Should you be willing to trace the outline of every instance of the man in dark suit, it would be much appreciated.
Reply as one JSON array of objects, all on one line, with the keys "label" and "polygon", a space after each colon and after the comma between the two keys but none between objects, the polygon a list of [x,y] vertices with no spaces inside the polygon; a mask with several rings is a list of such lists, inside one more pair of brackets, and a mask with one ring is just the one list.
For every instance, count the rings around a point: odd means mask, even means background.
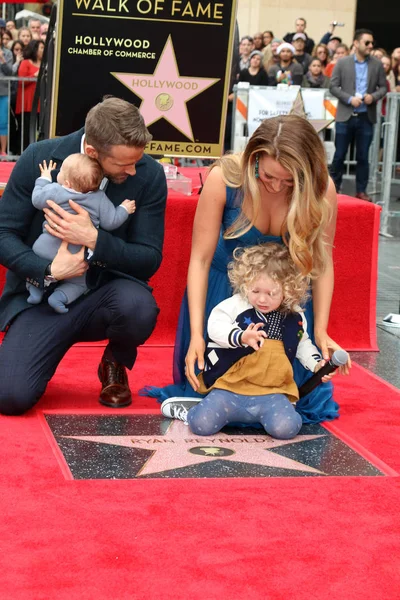
[{"label": "man in dark suit", "polygon": [[[163,167],[143,152],[151,137],[138,110],[132,104],[116,98],[107,98],[90,110],[85,121],[85,128],[62,138],[47,140],[30,145],[17,162],[0,203],[0,263],[8,268],[6,284],[0,302],[0,329],[6,332],[0,351],[0,413],[10,415],[22,414],[38,401],[66,351],[77,341],[109,340],[97,373],[102,385],[100,403],[117,408],[131,404],[131,395],[125,369],[133,367],[137,354],[137,347],[149,337],[155,326],[158,309],[147,282],[161,265],[167,188]],[[43,160],[56,162],[59,169],[66,156],[82,151],[99,161],[106,176],[101,185],[115,206],[125,199],[136,199],[136,212],[118,229],[111,233],[94,228],[87,212],[76,204],[70,204],[75,213],[66,212],[53,203],[45,210],[46,230],[63,241],[56,257],[51,263],[35,255],[31,247],[42,231],[44,215],[32,206],[31,194]],[[57,281],[85,274],[89,293],[71,304],[68,313],[61,315],[54,312],[46,302],[33,306],[27,303],[26,281],[51,293]],[[69,253],[68,243],[82,245],[82,250],[76,254]]]},{"label": "man in dark suit", "polygon": [[355,138],[356,146],[356,197],[368,201],[372,201],[366,192],[369,175],[369,162],[368,157],[370,145],[373,137],[373,126],[376,122],[376,103],[387,94],[386,78],[381,61],[370,55],[373,45],[373,35],[371,31],[366,29],[356,30],[354,42],[355,53],[337,62],[332,74],[330,92],[339,99],[336,116],[335,153],[330,171],[338,192],[342,182],[344,161],[350,144]]}]

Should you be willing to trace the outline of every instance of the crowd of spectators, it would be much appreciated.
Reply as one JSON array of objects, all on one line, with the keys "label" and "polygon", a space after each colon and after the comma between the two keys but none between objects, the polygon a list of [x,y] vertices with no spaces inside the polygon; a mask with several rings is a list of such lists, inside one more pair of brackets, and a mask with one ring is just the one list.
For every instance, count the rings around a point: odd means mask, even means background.
[{"label": "crowd of spectators", "polygon": [[[307,23],[303,17],[295,20],[295,31],[288,33],[281,38],[277,37],[271,29],[241,37],[239,47],[239,56],[233,73],[232,82],[247,82],[251,85],[274,86],[279,84],[296,85],[309,88],[331,88],[331,81],[338,62],[348,56],[356,53],[356,43],[348,47],[336,33],[336,28],[342,24],[333,22],[317,43],[307,33]],[[3,80],[8,77],[37,78],[39,71],[49,25],[36,18],[31,18],[27,26],[17,28],[15,21],[0,19],[0,159],[11,154],[18,155],[25,149],[29,141],[29,125],[35,86],[35,82]],[[400,46],[391,52],[381,47],[373,47],[370,54],[382,63],[388,92],[396,91],[400,93]],[[233,92],[229,98],[225,145],[226,150],[230,150],[230,142]],[[385,116],[385,101],[382,108]]]},{"label": "crowd of spectators", "polygon": [[[353,42],[349,48],[335,32],[337,26],[342,25],[332,22],[317,44],[306,32],[307,24],[305,18],[298,18],[295,22],[295,31],[287,34],[281,38],[276,37],[271,29],[257,33],[252,36],[247,35],[240,39],[239,50],[240,57],[232,77],[233,82],[247,82],[251,85],[277,86],[281,84],[294,85],[310,88],[326,88],[350,109],[341,112],[340,127],[343,131],[343,142],[339,151],[337,146],[333,165],[337,176],[335,181],[338,192],[340,188],[344,154],[350,141],[355,141],[357,148],[357,196],[365,200],[371,200],[366,191],[366,182],[368,178],[368,151],[372,136],[371,129],[375,121],[375,110],[373,105],[388,92],[400,92],[400,46],[391,52],[386,49],[376,46],[371,30],[358,30],[355,34]],[[227,124],[225,140],[225,151],[230,149],[233,92],[229,97]],[[367,78],[362,66],[367,64],[371,56],[377,61]],[[376,81],[367,94],[371,72],[376,73]],[[345,72],[337,64],[347,57],[353,57],[347,59]],[[342,72],[353,74],[350,79],[341,80],[339,76]],[[383,99],[382,114],[384,119],[386,107]],[[398,160],[400,160],[400,134],[399,139]],[[357,91],[354,95],[354,82]],[[364,41],[367,45],[364,49]]]},{"label": "crowd of spectators", "polygon": [[[349,48],[335,32],[338,23],[334,22],[330,24],[329,29],[321,38],[318,44],[305,32],[307,24],[305,18],[298,18],[295,22],[295,31],[287,34],[281,38],[276,37],[271,30],[256,33],[252,36],[247,35],[241,38],[239,49],[240,59],[235,81],[247,81],[253,85],[264,85],[275,86],[281,83],[300,85],[304,87],[325,88],[329,87],[334,67],[340,59],[355,52],[354,43]],[[388,91],[400,91],[400,48],[396,48],[392,53],[382,48],[374,48],[370,54],[383,62],[388,82]]]},{"label": "crowd of spectators", "polygon": [[27,26],[17,28],[15,22],[11,20],[7,21],[0,19],[0,152],[0,158],[10,154],[20,154],[27,146],[29,142],[29,125],[35,87],[35,81],[16,81],[5,80],[6,77],[37,78],[40,68],[43,52],[48,30],[48,23],[42,23],[40,19],[31,18]]}]

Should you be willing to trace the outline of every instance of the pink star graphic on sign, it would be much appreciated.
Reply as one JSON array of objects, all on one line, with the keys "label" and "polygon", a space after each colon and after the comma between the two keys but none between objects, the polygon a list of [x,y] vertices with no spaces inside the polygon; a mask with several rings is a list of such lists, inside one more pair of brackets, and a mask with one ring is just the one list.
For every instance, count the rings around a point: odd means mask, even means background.
[{"label": "pink star graphic on sign", "polygon": [[153,74],[117,73],[110,73],[142,100],[140,111],[147,127],[161,118],[166,120],[187,137],[193,141],[194,139],[186,103],[193,98],[220,80],[195,77],[188,77],[180,76],[177,64],[176,57],[171,37],[169,36]]},{"label": "pink star graphic on sign", "polygon": [[185,424],[179,421],[172,421],[166,434],[161,436],[148,435],[98,436],[75,435],[61,437],[96,443],[151,450],[152,454],[139,471],[138,476],[154,474],[170,470],[175,470],[188,466],[192,466],[217,459],[244,463],[306,472],[323,475],[324,473],[312,467],[294,460],[269,451],[289,444],[300,443],[324,437],[320,435],[299,435],[289,440],[277,440],[265,435],[234,436],[223,433],[217,433],[213,436],[196,437]]}]

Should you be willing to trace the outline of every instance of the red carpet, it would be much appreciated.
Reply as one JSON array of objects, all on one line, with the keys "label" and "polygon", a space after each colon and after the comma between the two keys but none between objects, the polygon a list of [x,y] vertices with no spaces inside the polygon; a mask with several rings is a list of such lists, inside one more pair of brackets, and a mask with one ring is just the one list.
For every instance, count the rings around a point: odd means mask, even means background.
[{"label": "red carpet", "polygon": [[[66,481],[39,418],[42,410],[63,409],[67,412],[82,409],[92,413],[103,412],[97,403],[98,385],[94,368],[101,353],[101,348],[74,348],[67,355],[38,407],[39,415],[32,412],[24,417],[0,418],[2,458],[0,466],[2,523],[0,540],[1,598],[17,600],[67,599],[126,600],[171,599],[211,600],[225,598],[286,600],[290,598],[304,599],[375,600],[379,598],[397,598],[400,582],[399,480],[398,476],[364,477],[233,479],[96,480]],[[336,378],[336,397],[342,407],[340,418],[332,427],[399,473],[400,392],[355,364],[350,378]],[[145,383],[163,384],[169,382],[170,349],[143,348],[130,380],[134,393]],[[133,408],[159,408],[149,398],[135,398]],[[85,361],[85,373],[81,375],[77,367]]]},{"label": "red carpet", "polygon": [[[0,417],[1,462],[0,600],[110,600],[186,599],[212,600],[232,598],[259,600],[318,599],[369,600],[397,598],[400,582],[399,470],[400,392],[355,365],[350,379],[336,378],[336,398],[342,407],[341,418],[328,427],[373,461],[387,464],[393,475],[378,477],[343,477],[224,479],[71,480],[65,479],[44,426],[42,410],[106,414],[97,402],[99,387],[95,369],[103,349],[96,347],[75,347],[66,355],[36,412],[17,418]],[[345,197],[340,201],[335,253],[336,285],[333,307],[331,335],[347,349],[376,349],[375,319],[378,207]],[[135,394],[144,384],[164,385],[171,382],[172,348],[154,347],[172,344],[181,296],[185,284],[191,229],[196,199],[170,193],[168,200],[164,264],[154,279],[155,295],[162,309],[158,326],[148,345],[142,349],[129,381]],[[132,410],[114,411],[110,414],[129,414],[135,411],[158,413],[160,407],[150,398],[135,397]]]}]

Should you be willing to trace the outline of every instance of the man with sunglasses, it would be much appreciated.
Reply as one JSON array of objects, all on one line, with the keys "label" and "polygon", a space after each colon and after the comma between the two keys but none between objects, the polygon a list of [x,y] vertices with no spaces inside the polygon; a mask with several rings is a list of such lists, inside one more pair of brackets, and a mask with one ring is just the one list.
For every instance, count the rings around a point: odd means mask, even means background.
[{"label": "man with sunglasses", "polygon": [[360,29],[355,32],[354,43],[355,53],[337,62],[332,74],[330,92],[339,99],[336,116],[335,153],[331,167],[331,172],[337,191],[340,191],[343,176],[344,162],[350,144],[354,139],[356,143],[356,197],[363,200],[372,201],[366,192],[369,175],[369,169],[368,154],[373,135],[373,126],[376,122],[376,103],[387,94],[386,78],[381,61],[370,55],[374,44],[372,31],[365,29]]}]

